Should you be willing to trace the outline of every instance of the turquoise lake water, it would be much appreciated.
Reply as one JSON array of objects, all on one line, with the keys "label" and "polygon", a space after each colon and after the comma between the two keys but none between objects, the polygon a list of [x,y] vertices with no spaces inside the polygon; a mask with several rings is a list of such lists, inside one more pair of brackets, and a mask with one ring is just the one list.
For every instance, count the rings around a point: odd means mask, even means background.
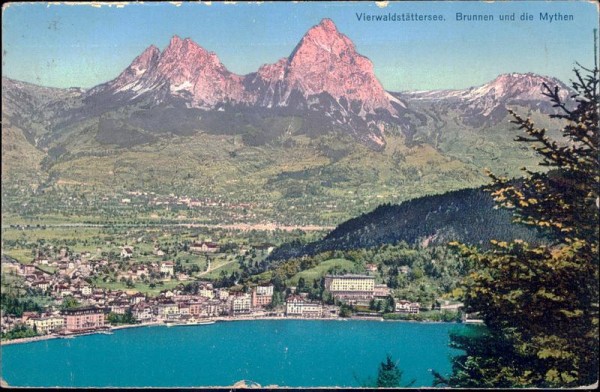
[{"label": "turquoise lake water", "polygon": [[53,386],[76,387],[172,387],[229,386],[240,380],[251,380],[264,386],[273,385],[292,387],[339,386],[344,387],[360,386],[363,380],[376,377],[379,364],[389,352],[404,372],[402,379],[405,383],[416,378],[415,387],[432,385],[433,378],[429,368],[447,374],[450,370],[450,356],[457,353],[448,347],[450,331],[466,328],[460,324],[366,321],[259,320],[253,321],[218,322],[210,325],[165,327],[161,326],[117,330],[111,335],[96,334],[69,339],[56,339],[1,347],[2,377],[12,386],[47,387]]}]

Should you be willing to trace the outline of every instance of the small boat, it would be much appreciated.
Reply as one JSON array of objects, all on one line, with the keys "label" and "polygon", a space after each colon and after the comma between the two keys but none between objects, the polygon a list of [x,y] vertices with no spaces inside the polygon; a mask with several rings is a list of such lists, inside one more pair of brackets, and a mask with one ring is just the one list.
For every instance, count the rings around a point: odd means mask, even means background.
[{"label": "small boat", "polygon": [[213,320],[206,320],[204,321],[193,322],[189,324],[196,325],[208,325],[213,324],[216,322]]},{"label": "small boat", "polygon": [[189,326],[204,325],[208,325],[213,324],[216,322],[212,320],[208,320],[204,321],[190,322],[181,323],[177,323],[173,325],[180,326]]}]

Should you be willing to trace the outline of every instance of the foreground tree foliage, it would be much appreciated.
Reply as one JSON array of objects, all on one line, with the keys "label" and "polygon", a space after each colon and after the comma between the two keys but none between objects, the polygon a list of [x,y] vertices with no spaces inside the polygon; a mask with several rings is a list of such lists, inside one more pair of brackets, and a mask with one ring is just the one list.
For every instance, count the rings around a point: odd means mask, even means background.
[{"label": "foreground tree foliage", "polygon": [[516,181],[490,174],[492,180],[491,191],[498,205],[513,210],[515,222],[536,227],[547,234],[552,241],[550,245],[534,246],[520,240],[510,242],[492,241],[494,248],[487,252],[455,243],[463,254],[474,262],[475,268],[465,282],[465,311],[478,313],[485,323],[485,330],[475,334],[452,336],[452,345],[466,352],[453,359],[453,371],[449,378],[436,374],[436,384],[454,387],[570,387],[594,384],[598,378],[598,298],[599,226],[598,69],[590,70],[582,67],[575,70],[576,80],[571,84],[576,92],[574,110],[559,98],[558,89],[544,86],[545,94],[561,112],[550,117],[566,120],[562,130],[563,140],[551,140],[544,129],[538,129],[532,122],[511,111],[515,123],[527,135],[517,137],[517,141],[530,144],[542,159],[541,164],[550,168],[545,172],[527,172],[526,178]]},{"label": "foreground tree foliage", "polygon": [[376,379],[370,378],[364,381],[357,379],[363,388],[390,388],[411,387],[416,381],[415,379],[405,385],[401,385],[403,372],[397,365],[392,358],[390,354],[387,354],[385,360],[379,364],[377,377]]},{"label": "foreground tree foliage", "polygon": [[[392,357],[388,354],[385,361],[381,363],[378,370],[378,374],[375,386],[379,388],[396,388],[401,387],[401,381],[403,372],[399,369],[392,359]],[[411,385],[416,381],[412,380],[407,386]]]}]

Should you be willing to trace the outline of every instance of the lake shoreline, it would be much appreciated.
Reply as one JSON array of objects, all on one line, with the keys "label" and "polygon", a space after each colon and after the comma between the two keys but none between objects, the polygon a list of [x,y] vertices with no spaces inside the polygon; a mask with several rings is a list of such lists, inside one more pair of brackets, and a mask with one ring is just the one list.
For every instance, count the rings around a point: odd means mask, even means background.
[{"label": "lake shoreline", "polygon": [[[333,318],[313,318],[291,317],[264,316],[250,317],[242,317],[220,316],[200,320],[198,324],[180,324],[176,323],[171,325],[163,322],[156,322],[110,326],[110,331],[144,327],[149,327],[162,326],[166,327],[173,326],[194,326],[209,325],[213,323],[220,322],[251,321],[274,320],[292,320],[315,321],[337,321],[341,322],[350,321],[394,322],[409,323],[432,324],[439,324],[443,323],[452,324],[464,324],[459,322],[450,322],[425,320],[421,321],[415,320],[387,320],[383,318],[368,318],[364,317],[348,318],[343,318],[339,317]],[[7,345],[23,344],[54,339],[64,339],[96,334],[105,334],[108,332],[100,331],[87,332],[79,334],[63,335],[52,334],[32,337],[0,341],[0,347]]]},{"label": "lake shoreline", "polygon": [[[465,326],[453,323],[361,322],[366,320],[285,318],[255,319],[236,318],[220,318],[213,324],[199,325],[194,328],[179,327],[156,323],[121,327],[137,329],[105,336],[96,335],[88,338],[27,345],[14,345],[3,347],[2,377],[10,386],[119,387],[229,387],[241,380],[252,380],[252,385],[275,385],[293,387],[358,386],[354,374],[366,377],[376,371],[381,360],[389,353],[403,363],[403,370],[408,377],[418,379],[418,386],[430,386],[432,382],[431,367],[447,373],[449,366],[448,355],[456,353],[448,344],[448,333]],[[200,354],[213,362],[194,360]],[[173,358],[191,359],[173,362]],[[346,358],[342,367],[339,358]],[[138,328],[158,326],[164,326],[159,328]],[[314,355],[307,356],[307,350]]]}]

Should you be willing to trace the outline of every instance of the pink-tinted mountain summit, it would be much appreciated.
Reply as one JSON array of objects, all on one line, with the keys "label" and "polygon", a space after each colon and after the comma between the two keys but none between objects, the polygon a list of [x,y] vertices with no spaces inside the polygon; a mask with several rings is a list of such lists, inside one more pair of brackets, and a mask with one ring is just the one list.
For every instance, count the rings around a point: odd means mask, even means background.
[{"label": "pink-tinted mountain summit", "polygon": [[262,66],[257,73],[247,76],[249,88],[257,98],[257,103],[262,106],[285,106],[293,90],[297,90],[305,97],[326,92],[337,100],[344,98],[349,102],[356,101],[361,103],[361,109],[366,113],[373,113],[375,109],[385,109],[392,113],[396,113],[389,100],[396,100],[388,94],[376,77],[370,60],[356,52],[353,42],[346,36],[340,33],[331,19],[323,19],[319,24],[311,28],[304,36],[288,58],[283,58],[276,63]]},{"label": "pink-tinted mountain summit", "polygon": [[209,52],[188,38],[182,40],[179,36],[174,36],[167,47],[161,52],[153,45],[148,48],[132,62],[132,64],[115,79],[103,86],[111,92],[128,94],[130,98],[135,98],[144,94],[167,90],[170,95],[179,96],[186,99],[192,107],[204,107],[209,108],[220,102],[235,101],[241,101],[243,94],[242,77],[227,70],[215,53]]},{"label": "pink-tinted mountain summit", "polygon": [[311,28],[301,40],[288,58],[284,58],[273,64],[263,65],[257,72],[242,76],[230,72],[220,61],[215,53],[209,52],[188,38],[184,39],[174,36],[167,47],[161,52],[153,44],[140,55],[115,79],[98,87],[104,92],[123,95],[130,99],[160,91],[159,101],[168,95],[184,99],[189,107],[212,108],[223,102],[240,103],[265,107],[278,107],[287,106],[293,92],[305,98],[325,93],[337,100],[345,99],[347,103],[355,102],[357,106],[356,114],[362,117],[379,109],[385,109],[391,114],[396,113],[390,101],[400,102],[386,92],[373,73],[373,66],[369,59],[357,53],[354,45],[348,37],[340,33],[331,19],[323,19],[319,24]]}]

